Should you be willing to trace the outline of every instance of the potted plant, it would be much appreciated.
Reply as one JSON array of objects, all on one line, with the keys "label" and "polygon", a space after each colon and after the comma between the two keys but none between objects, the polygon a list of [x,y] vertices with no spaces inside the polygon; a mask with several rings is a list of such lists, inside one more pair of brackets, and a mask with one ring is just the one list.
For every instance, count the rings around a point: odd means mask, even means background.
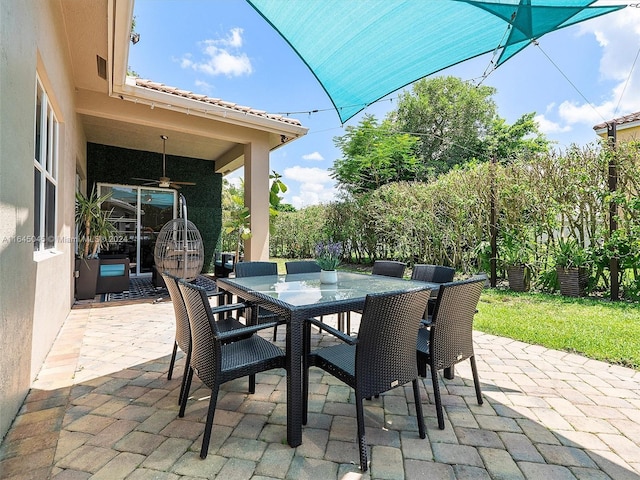
[{"label": "potted plant", "polygon": [[76,299],[91,299],[95,297],[100,262],[98,256],[98,251],[101,246],[106,244],[116,232],[115,226],[109,220],[111,212],[101,210],[101,204],[110,197],[111,193],[99,196],[94,188],[88,197],[78,191],[76,195],[75,218],[78,231],[78,255],[76,261]]},{"label": "potted plant", "polygon": [[506,271],[510,289],[519,292],[528,291],[530,287],[531,274],[533,269],[531,261],[532,251],[528,241],[520,238],[513,232],[508,232],[504,234],[499,250],[499,256],[502,266]]},{"label": "potted plant", "polygon": [[560,288],[560,294],[568,296],[577,297],[585,295],[587,285],[589,280],[590,272],[591,259],[588,251],[578,244],[576,240],[571,238],[569,239],[560,238],[557,243],[557,247],[554,256],[558,281]]},{"label": "potted plant", "polygon": [[337,273],[336,269],[341,262],[342,250],[342,246],[340,243],[328,242],[319,242],[315,248],[315,253],[316,263],[321,267],[320,278],[321,283],[337,283]]}]

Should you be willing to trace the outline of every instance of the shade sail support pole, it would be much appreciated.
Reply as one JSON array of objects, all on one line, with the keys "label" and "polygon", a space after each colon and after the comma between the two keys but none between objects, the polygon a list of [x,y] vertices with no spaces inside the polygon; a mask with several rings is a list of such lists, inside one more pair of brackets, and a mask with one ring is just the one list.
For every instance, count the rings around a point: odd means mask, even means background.
[{"label": "shade sail support pole", "polygon": [[490,247],[491,251],[490,266],[490,286],[495,289],[497,282],[497,234],[496,211],[496,183],[495,179],[496,173],[496,166],[497,162],[494,154],[491,159],[489,174],[490,176]]},{"label": "shade sail support pole", "polygon": [[[612,240],[618,227],[617,216],[617,203],[615,198],[617,189],[618,177],[618,170],[616,161],[617,125],[615,122],[607,123],[607,137],[611,150],[608,168],[608,184],[610,196],[609,209],[609,238]],[[611,300],[615,301],[619,300],[619,259],[615,254],[610,257],[609,265],[611,278],[610,282],[611,286]]]}]

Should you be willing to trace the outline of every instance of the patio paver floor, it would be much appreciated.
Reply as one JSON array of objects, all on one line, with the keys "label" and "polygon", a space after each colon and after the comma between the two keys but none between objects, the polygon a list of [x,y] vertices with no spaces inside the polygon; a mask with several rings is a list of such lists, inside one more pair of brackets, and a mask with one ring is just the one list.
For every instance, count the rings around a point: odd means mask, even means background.
[{"label": "patio paver floor", "polygon": [[[428,431],[425,441],[418,438],[410,384],[366,403],[367,438],[370,448],[370,470],[365,475],[359,472],[353,392],[331,376],[312,370],[309,423],[303,429],[303,444],[295,449],[286,446],[286,380],[282,369],[258,375],[255,395],[246,395],[246,379],[230,382],[221,389],[209,453],[205,461],[198,456],[210,392],[195,378],[184,419],[177,418],[177,399],[185,356],[180,356],[171,382],[166,379],[174,333],[173,309],[170,303],[141,303],[136,304],[72,310],[13,424],[0,446],[0,479],[187,479],[220,477],[226,480],[283,478],[300,479],[528,479],[640,479],[640,372],[479,332],[474,334],[484,405],[477,405],[468,361],[457,367],[455,380],[440,380],[447,429],[438,430],[430,378],[422,380],[423,407]],[[316,333],[315,344],[332,340]],[[284,329],[279,329],[279,343],[284,345]]]}]

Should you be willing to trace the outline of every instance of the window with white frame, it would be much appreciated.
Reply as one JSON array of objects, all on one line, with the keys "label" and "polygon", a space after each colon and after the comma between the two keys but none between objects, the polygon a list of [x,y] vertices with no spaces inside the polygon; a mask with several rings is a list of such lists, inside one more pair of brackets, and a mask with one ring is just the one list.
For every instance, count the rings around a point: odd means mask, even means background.
[{"label": "window with white frame", "polygon": [[34,252],[42,251],[55,248],[56,240],[57,182],[59,136],[59,125],[48,96],[38,76],[37,78],[35,120],[34,181]]}]

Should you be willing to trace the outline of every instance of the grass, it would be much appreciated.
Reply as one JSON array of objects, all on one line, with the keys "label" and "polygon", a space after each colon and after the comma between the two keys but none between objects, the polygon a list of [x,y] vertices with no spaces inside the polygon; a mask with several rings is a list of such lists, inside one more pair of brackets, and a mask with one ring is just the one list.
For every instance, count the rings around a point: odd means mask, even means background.
[{"label": "grass", "polygon": [[[474,328],[480,331],[558,350],[581,354],[587,357],[640,370],[640,305],[624,302],[612,302],[600,299],[584,298],[573,298],[541,293],[518,293],[502,289],[484,289],[474,322]],[[371,266],[355,265],[342,265],[340,269],[370,274]],[[285,273],[285,259],[273,259],[279,263],[279,273]]]},{"label": "grass", "polygon": [[488,289],[483,292],[474,324],[474,328],[480,331],[550,348],[581,354],[587,357],[640,370],[640,305],[622,302],[610,302],[597,299],[573,298],[537,293],[517,293],[504,290]]}]

